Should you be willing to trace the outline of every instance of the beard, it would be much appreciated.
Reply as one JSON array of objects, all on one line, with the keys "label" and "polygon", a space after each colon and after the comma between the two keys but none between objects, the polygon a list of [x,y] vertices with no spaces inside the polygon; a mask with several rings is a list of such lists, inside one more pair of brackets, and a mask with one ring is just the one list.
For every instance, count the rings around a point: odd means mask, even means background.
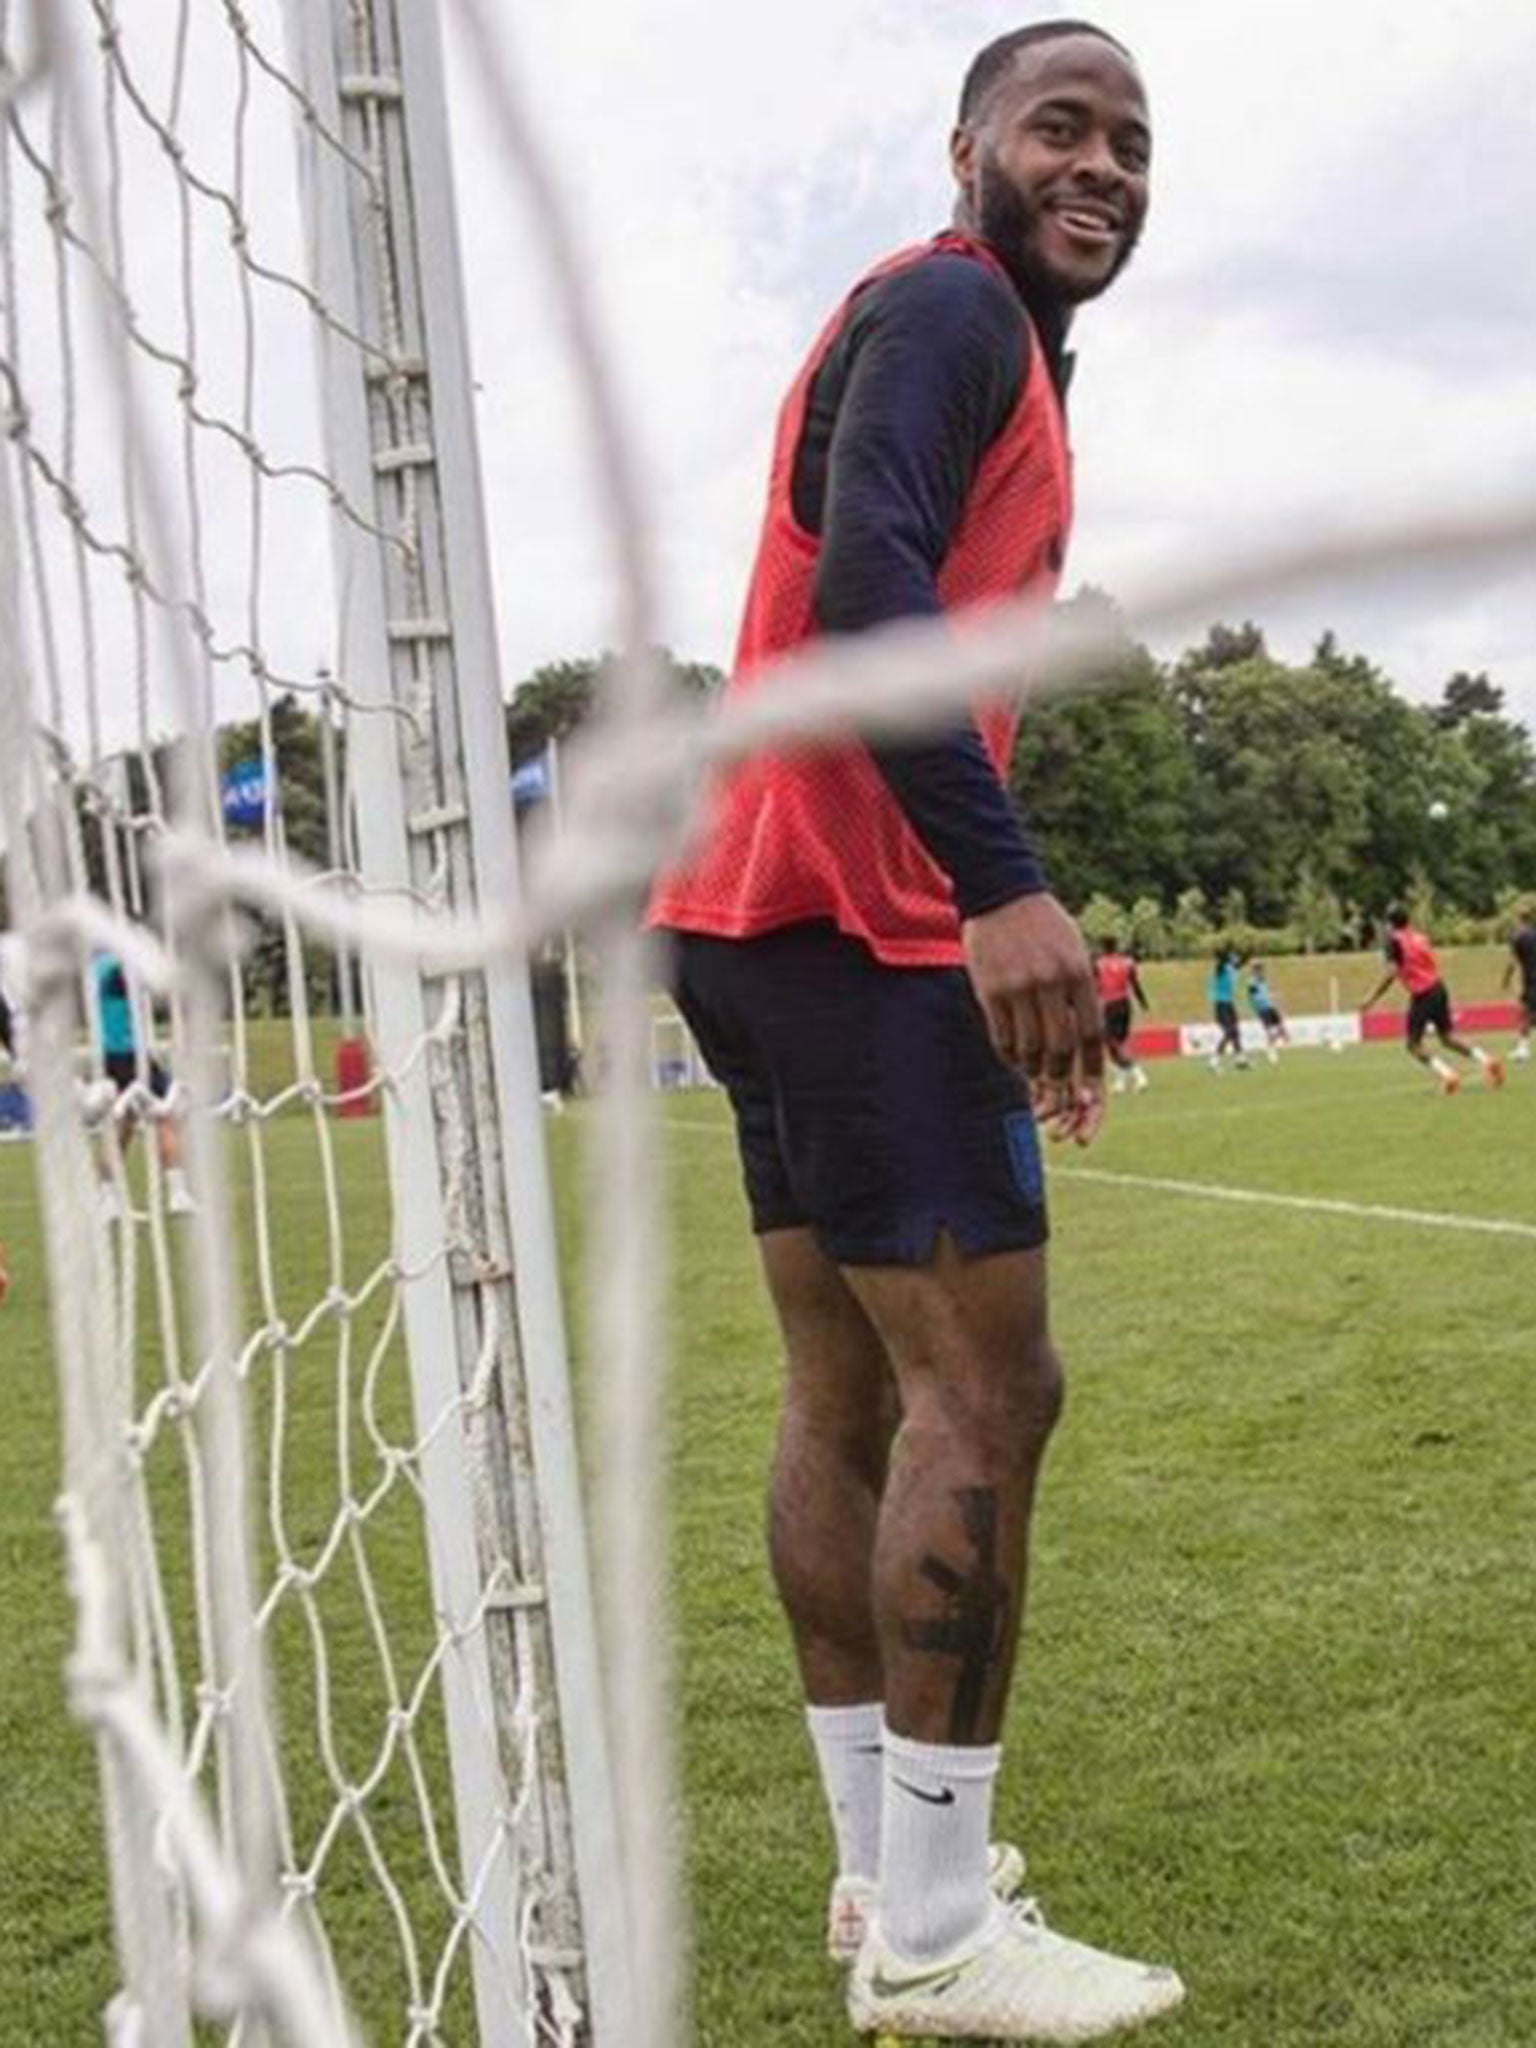
[{"label": "beard", "polygon": [[1138,237],[1135,231],[1126,235],[1110,270],[1090,287],[1075,285],[1044,262],[1039,253],[1037,239],[1045,210],[1031,203],[1005,173],[991,152],[984,152],[978,165],[977,222],[982,239],[992,248],[1027,299],[1052,301],[1069,306],[1099,295],[1121,274],[1133,255]]}]

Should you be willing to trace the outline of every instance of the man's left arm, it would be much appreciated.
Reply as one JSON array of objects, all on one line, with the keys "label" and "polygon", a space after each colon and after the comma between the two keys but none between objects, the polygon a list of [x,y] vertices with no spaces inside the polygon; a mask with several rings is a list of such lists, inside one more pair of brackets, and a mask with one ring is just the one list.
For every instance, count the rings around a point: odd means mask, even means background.
[{"label": "man's left arm", "polygon": [[[818,622],[826,632],[862,631],[903,618],[940,615],[939,575],[985,452],[1013,409],[1025,372],[1028,331],[1002,282],[964,257],[920,263],[907,291],[888,293],[854,360],[833,440],[816,596]],[[952,882],[970,976],[999,1056],[1027,1073],[1041,1112],[1061,1135],[1091,1136],[1102,1110],[1103,1025],[1088,953],[1075,923],[1053,896],[1013,800],[987,754],[973,719],[965,718],[933,741],[872,745],[870,752],[913,830]]]},{"label": "man's left arm", "polygon": [[1394,940],[1389,942],[1387,957],[1391,963],[1388,971],[1379,983],[1364,1000],[1360,1006],[1362,1013],[1372,1008],[1391,988],[1396,978],[1396,971],[1401,962],[1400,950]]}]

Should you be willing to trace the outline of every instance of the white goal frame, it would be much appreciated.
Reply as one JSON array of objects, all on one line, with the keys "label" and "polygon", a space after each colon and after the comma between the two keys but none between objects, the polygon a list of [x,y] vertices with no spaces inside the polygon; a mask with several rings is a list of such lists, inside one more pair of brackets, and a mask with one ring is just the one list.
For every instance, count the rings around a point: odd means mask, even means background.
[{"label": "white goal frame", "polygon": [[[469,1947],[479,2048],[618,2048],[630,2029],[629,1966],[526,958],[502,948],[448,974],[384,953],[361,961],[384,1115],[400,1285],[451,1775],[462,1915],[453,1940]],[[28,947],[31,1061],[66,1427],[64,1523],[81,1615],[72,1699],[98,1737],[122,1986],[109,2022],[123,2048],[190,2045],[194,2010],[233,2013],[231,2041],[336,2048],[354,2036],[327,1978],[322,1913],[279,1861],[285,1822],[258,1608],[230,1260],[224,1121],[214,1063],[224,924],[199,882],[200,846],[218,839],[204,775],[213,729],[197,729],[189,688],[164,861],[168,930],[182,973],[176,1005],[178,1067],[187,1077],[201,1358],[195,1425],[207,1490],[195,1567],[213,1712],[218,1818],[208,1817],[135,1664],[135,1593],[127,1578],[141,1504],[118,1468],[133,1393],[108,1372],[118,1346],[108,1234],[81,1231],[95,1185],[76,1110],[74,1020],[87,950],[134,943],[82,897],[74,779],[49,774],[32,701],[19,590],[22,533],[7,460],[0,463],[0,772],[14,910]],[[520,893],[479,474],[437,0],[285,0],[314,298],[330,471],[351,513],[333,516],[358,889],[469,920]],[[124,378],[128,465],[141,464],[147,561],[167,559],[166,529]],[[59,20],[38,53],[66,96],[86,23]],[[113,23],[111,0],[86,0],[98,29]],[[94,313],[105,332],[120,311],[99,294]],[[157,971],[148,947],[132,971]],[[390,545],[408,518],[410,548]]]}]

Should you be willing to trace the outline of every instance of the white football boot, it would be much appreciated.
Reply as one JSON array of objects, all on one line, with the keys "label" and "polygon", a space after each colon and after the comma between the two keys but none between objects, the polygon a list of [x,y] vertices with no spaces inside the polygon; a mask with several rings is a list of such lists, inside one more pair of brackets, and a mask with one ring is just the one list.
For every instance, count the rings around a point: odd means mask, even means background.
[{"label": "white football boot", "polygon": [[879,2047],[911,2039],[1074,2044],[1094,2042],[1141,2025],[1177,2007],[1186,1995],[1175,1971],[1111,1955],[1048,1929],[1033,1898],[995,1904],[989,1921],[972,1943],[944,1958],[912,1965],[889,1953],[875,1923],[848,1979],[848,2013],[855,2031],[874,2036]]},{"label": "white football boot", "polygon": [[[829,1899],[827,1922],[827,1951],[829,1959],[840,1968],[851,1968],[859,1953],[878,1902],[878,1885],[871,1879],[843,1875],[834,1882]],[[997,1842],[990,1845],[988,1884],[994,1898],[1006,1902],[1016,1896],[1026,1868],[1022,1852],[1013,1843]]]}]

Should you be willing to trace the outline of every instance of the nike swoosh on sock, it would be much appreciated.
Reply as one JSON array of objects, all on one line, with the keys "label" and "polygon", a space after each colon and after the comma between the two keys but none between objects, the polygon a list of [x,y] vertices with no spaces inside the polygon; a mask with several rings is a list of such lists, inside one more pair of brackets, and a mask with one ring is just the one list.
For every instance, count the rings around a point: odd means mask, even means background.
[{"label": "nike swoosh on sock", "polygon": [[937,1792],[927,1791],[897,1777],[893,1780],[898,1786],[922,1802],[937,1806],[948,1806],[955,1804],[956,1794],[952,1788],[946,1787]]}]

